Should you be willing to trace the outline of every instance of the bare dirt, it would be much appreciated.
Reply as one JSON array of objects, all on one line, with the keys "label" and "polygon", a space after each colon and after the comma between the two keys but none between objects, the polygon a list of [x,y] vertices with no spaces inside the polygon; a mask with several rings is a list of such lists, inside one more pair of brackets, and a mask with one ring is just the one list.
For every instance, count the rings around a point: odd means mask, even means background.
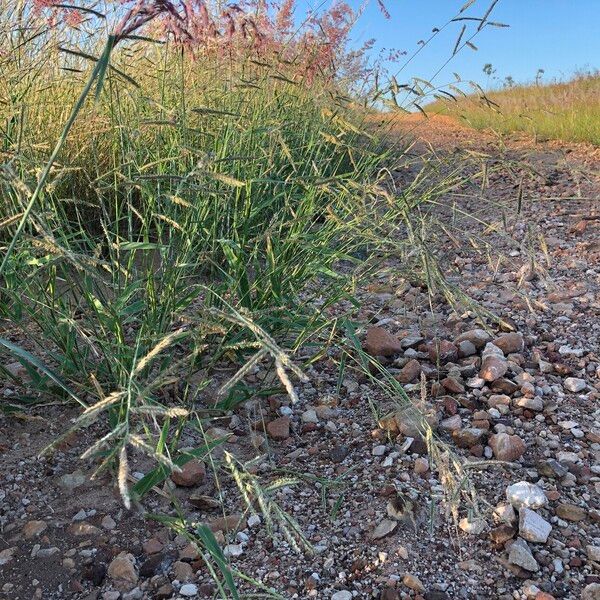
[{"label": "bare dirt", "polygon": [[[21,414],[0,417],[0,599],[63,598],[107,599],[214,597],[215,587],[197,549],[158,522],[142,518],[142,511],[175,515],[174,497],[186,518],[210,525],[234,568],[287,598],[352,599],[443,598],[600,598],[600,169],[598,149],[554,143],[534,145],[524,139],[507,140],[465,129],[449,119],[412,117],[398,125],[398,133],[418,137],[395,173],[398,190],[409,184],[434,152],[438,177],[458,172],[461,182],[443,194],[433,214],[439,227],[430,246],[447,280],[504,323],[489,317],[482,323],[474,307],[453,308],[441,292],[430,295],[425,287],[403,274],[397,262],[387,257],[379,275],[360,292],[363,307],[355,316],[364,333],[371,328],[369,349],[404,387],[406,393],[430,418],[443,454],[435,457],[410,419],[410,411],[398,409],[399,395],[390,395],[359,372],[348,369],[342,378],[334,360],[322,360],[306,370],[311,382],[298,386],[300,402],[292,407],[284,395],[245,404],[215,426],[232,434],[224,449],[241,460],[260,455],[249,468],[266,483],[285,477],[295,478],[272,492],[272,499],[296,520],[313,550],[295,550],[276,521],[271,529],[264,518],[251,517],[232,478],[219,466],[222,450],[206,466],[207,475],[191,488],[167,483],[129,511],[124,508],[110,476],[88,481],[93,464],[77,458],[101,430],[70,438],[51,457],[38,458],[41,449],[67,428],[77,409],[50,404]],[[530,512],[514,499],[510,509],[506,489],[519,481],[539,487],[542,500],[529,488]],[[219,500],[226,509],[193,506],[189,498],[204,495]],[[504,374],[487,381],[481,375],[491,354]],[[12,381],[0,382],[0,397],[5,401],[23,390]],[[182,438],[182,446],[196,446],[203,440],[192,430]],[[141,459],[131,465],[134,478],[152,466]],[[420,372],[426,377],[426,395],[421,400]],[[256,422],[273,423],[261,432]],[[234,515],[229,528],[222,518]],[[240,580],[242,593],[252,588]]]}]

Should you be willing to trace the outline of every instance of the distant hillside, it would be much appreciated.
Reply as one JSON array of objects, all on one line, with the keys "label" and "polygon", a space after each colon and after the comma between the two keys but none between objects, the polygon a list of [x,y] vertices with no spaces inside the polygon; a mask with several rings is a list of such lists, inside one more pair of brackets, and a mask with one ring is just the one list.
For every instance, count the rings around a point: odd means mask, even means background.
[{"label": "distant hillside", "polygon": [[489,103],[481,94],[473,94],[466,97],[457,97],[457,101],[437,101],[424,107],[428,113],[439,113],[450,114],[460,117],[464,122],[477,129],[490,128],[501,133],[520,131],[527,132],[539,139],[556,139],[579,142],[588,142],[600,146],[600,74],[583,75],[567,82],[539,85],[533,84],[509,87],[485,93]]}]

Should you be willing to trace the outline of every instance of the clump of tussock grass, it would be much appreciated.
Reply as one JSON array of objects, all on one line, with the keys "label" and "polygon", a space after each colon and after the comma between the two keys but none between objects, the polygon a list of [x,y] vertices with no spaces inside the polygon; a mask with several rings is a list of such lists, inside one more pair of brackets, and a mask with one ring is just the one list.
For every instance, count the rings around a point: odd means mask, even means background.
[{"label": "clump of tussock grass", "polygon": [[[27,349],[4,339],[1,344],[37,375],[34,382],[42,393],[62,397],[66,393],[81,404],[84,411],[65,435],[100,423],[109,429],[81,457],[97,460],[96,474],[115,467],[118,486],[127,507],[193,456],[206,455],[213,447],[205,443],[194,455],[177,453],[178,432],[191,420],[218,363],[227,360],[238,366],[238,372],[219,386],[226,397],[257,363],[270,359],[283,390],[296,399],[293,380],[304,377],[281,346],[293,347],[324,325],[298,296],[311,281],[340,281],[332,267],[363,243],[345,232],[345,226],[372,177],[381,154],[366,146],[350,105],[326,74],[316,90],[301,81],[307,75],[272,54],[268,62],[213,53],[193,58],[174,44],[131,39],[111,48],[110,62],[104,56],[102,35],[76,37],[28,13],[31,36],[19,29],[24,13],[7,9],[2,23],[4,68],[1,119],[8,124],[2,150],[2,241],[4,245],[2,314],[27,339]],[[159,466],[130,491],[129,457],[132,451],[151,456]],[[185,380],[202,368],[207,380],[190,387]],[[329,304],[346,291],[327,286]],[[71,101],[84,88],[73,109]],[[96,98],[88,97],[95,83]]]}]

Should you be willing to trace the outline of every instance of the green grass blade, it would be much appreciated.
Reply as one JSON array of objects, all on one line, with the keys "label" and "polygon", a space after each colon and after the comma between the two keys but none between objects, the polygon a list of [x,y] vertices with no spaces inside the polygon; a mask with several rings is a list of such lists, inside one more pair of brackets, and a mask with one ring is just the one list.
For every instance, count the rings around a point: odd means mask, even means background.
[{"label": "green grass blade", "polygon": [[0,345],[4,346],[11,354],[31,365],[43,373],[67,393],[72,398],[82,406],[87,408],[87,404],[76,395],[67,384],[63,381],[61,377],[48,367],[40,360],[29,352],[17,345],[5,339],[0,338]]}]

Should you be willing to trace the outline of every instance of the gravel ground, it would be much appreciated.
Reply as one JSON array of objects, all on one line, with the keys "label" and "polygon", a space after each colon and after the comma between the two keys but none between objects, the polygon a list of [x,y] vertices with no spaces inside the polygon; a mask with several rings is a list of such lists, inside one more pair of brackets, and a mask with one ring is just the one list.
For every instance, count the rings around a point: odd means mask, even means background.
[{"label": "gravel ground", "polygon": [[[442,172],[460,167],[469,180],[446,197],[434,250],[447,278],[504,323],[480,322],[474,308],[453,309],[440,293],[431,297],[420,284],[400,276],[400,266],[389,258],[375,279],[361,292],[362,344],[402,386],[417,408],[409,409],[367,377],[348,368],[340,382],[335,360],[322,360],[308,369],[309,383],[298,386],[300,401],[293,407],[283,395],[243,405],[209,432],[209,436],[231,435],[223,449],[242,462],[261,455],[248,469],[267,482],[290,476],[299,482],[284,482],[270,497],[297,521],[313,550],[297,552],[279,524],[272,526],[245,508],[232,478],[215,474],[216,464],[191,464],[179,478],[145,497],[143,510],[173,514],[169,494],[176,496],[186,517],[209,525],[233,566],[286,598],[312,598],[336,600],[418,598],[600,598],[600,410],[600,187],[598,150],[555,143],[531,145],[525,140],[499,141],[490,135],[471,132],[440,118],[403,125],[421,140],[409,151],[418,158],[429,144],[436,149]],[[0,597],[9,599],[52,598],[111,599],[212,597],[216,591],[196,547],[158,522],[141,518],[141,507],[125,510],[109,478],[88,481],[92,465],[77,458],[93,439],[93,431],[66,441],[54,455],[40,460],[37,453],[77,415],[74,409],[50,405],[17,417],[1,417],[0,530]],[[433,448],[413,415],[424,414],[437,440]],[[397,173],[399,187],[412,179],[419,161]],[[152,467],[141,458],[131,466],[134,478]],[[450,209],[451,205],[496,226],[486,227]],[[17,391],[10,382],[0,383],[0,392],[6,399]],[[201,442],[188,432],[181,445],[190,447]],[[428,392],[421,398],[422,376]]]}]

